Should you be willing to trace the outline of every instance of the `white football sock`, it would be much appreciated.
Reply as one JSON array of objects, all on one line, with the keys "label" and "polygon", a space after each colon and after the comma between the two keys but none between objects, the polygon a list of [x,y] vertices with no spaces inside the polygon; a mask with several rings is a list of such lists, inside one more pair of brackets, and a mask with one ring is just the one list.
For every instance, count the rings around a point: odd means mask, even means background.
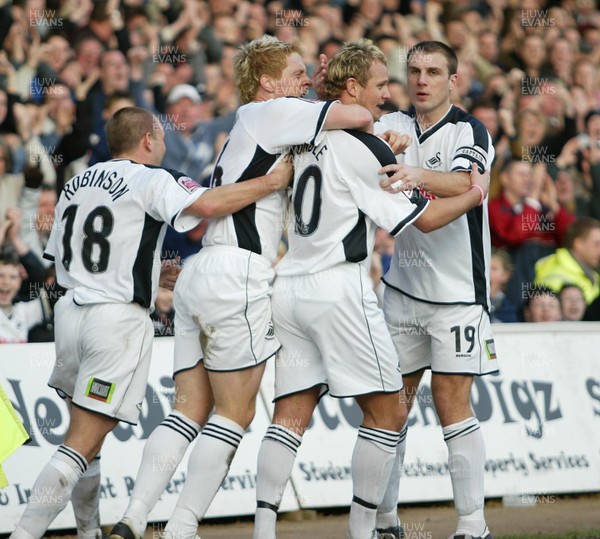
[{"label": "white football sock", "polygon": [[164,530],[171,536],[180,539],[193,539],[196,535],[198,523],[204,516],[228,471],[232,460],[245,432],[243,428],[233,421],[222,416],[213,415],[204,427],[189,458],[187,478],[173,514]]},{"label": "white football sock", "polygon": [[375,533],[376,525],[376,513],[378,505],[382,502],[396,455],[396,448],[398,444],[399,432],[361,426],[358,430],[358,436],[353,453],[351,465],[353,485],[353,498],[350,510],[349,529],[348,539],[364,539],[372,537]]},{"label": "white football sock", "polygon": [[378,507],[377,512],[376,523],[377,529],[384,529],[397,526],[400,526],[400,520],[398,516],[398,505],[399,487],[401,472],[406,450],[407,425],[406,424],[400,433],[400,438],[396,450],[396,457],[382,503]]},{"label": "white football sock", "polygon": [[297,452],[302,440],[301,436],[279,425],[273,424],[268,427],[259,450],[258,459],[256,492],[257,500],[257,508],[255,518],[254,539],[275,539],[277,512],[287,483],[290,477]]},{"label": "white football sock", "polygon": [[128,507],[124,515],[130,522],[136,532],[143,537],[147,524],[148,514],[154,507],[167,486],[191,442],[195,439],[200,431],[200,426],[177,410],[172,410],[170,414],[156,427],[148,438],[144,447],[142,458]]},{"label": "white football sock", "polygon": [[77,528],[77,533],[78,539],[84,539],[101,538],[102,534],[100,527],[99,502],[100,496],[101,475],[100,454],[97,454],[95,458],[90,462],[86,471],[79,479],[72,491],[71,497]]},{"label": "white football sock", "polygon": [[449,454],[449,469],[453,490],[455,506],[459,516],[456,534],[469,534],[475,536],[480,536],[486,528],[484,513],[484,482],[485,448],[483,438],[477,418],[473,417],[443,428],[444,439],[447,443]]},{"label": "white football sock", "polygon": [[49,526],[68,503],[74,486],[87,469],[88,464],[85,458],[74,449],[62,444],[58,448],[51,459],[41,471],[32,488],[28,503],[16,529],[10,537],[14,539],[27,538],[39,538],[43,536]]}]

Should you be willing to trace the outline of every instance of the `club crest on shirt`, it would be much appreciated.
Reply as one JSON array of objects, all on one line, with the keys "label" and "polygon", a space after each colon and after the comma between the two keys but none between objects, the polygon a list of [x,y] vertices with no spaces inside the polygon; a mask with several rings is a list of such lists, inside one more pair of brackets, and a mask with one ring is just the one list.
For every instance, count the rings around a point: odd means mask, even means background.
[{"label": "club crest on shirt", "polygon": [[274,331],[274,327],[272,322],[270,322],[266,333],[265,338],[267,340],[273,340],[275,335]]},{"label": "club crest on shirt", "polygon": [[110,403],[115,387],[114,383],[104,381],[97,378],[91,377],[88,383],[85,394],[86,396],[103,402]]},{"label": "club crest on shirt", "polygon": [[436,155],[430,158],[425,161],[425,166],[430,169],[437,169],[441,167],[442,161],[440,155],[441,157],[441,152],[437,152]]}]

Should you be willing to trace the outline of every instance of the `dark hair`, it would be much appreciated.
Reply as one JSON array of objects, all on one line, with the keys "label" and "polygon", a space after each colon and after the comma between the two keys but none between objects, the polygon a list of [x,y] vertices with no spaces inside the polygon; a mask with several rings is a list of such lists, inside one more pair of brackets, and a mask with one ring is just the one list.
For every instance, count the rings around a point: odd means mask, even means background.
[{"label": "dark hair", "polygon": [[564,238],[564,244],[567,249],[573,249],[574,241],[579,238],[586,238],[590,231],[597,228],[600,229],[600,221],[590,217],[584,217],[575,220],[569,227],[566,232]]},{"label": "dark hair", "polygon": [[577,285],[573,283],[567,283],[562,286],[562,287],[557,295],[561,296],[563,291],[573,288],[579,290],[584,298],[585,301],[585,296],[583,290]]},{"label": "dark hair", "polygon": [[116,112],[108,121],[106,127],[107,140],[110,152],[113,157],[135,150],[138,146],[142,138],[148,133],[153,133],[154,125],[154,117],[152,113],[145,109],[137,107],[126,107]]},{"label": "dark hair", "polygon": [[11,265],[16,267],[20,267],[20,262],[18,257],[17,257],[16,253],[9,251],[0,252],[0,265]]},{"label": "dark hair", "polygon": [[494,111],[498,111],[498,107],[492,99],[486,98],[481,98],[481,97],[473,100],[471,107],[469,112],[472,114],[475,110],[479,108],[490,109],[494,109]]},{"label": "dark hair", "polygon": [[552,290],[543,284],[535,284],[527,286],[527,296],[524,301],[523,307],[527,308],[533,300],[541,296],[547,295],[552,297],[558,299],[558,295]]},{"label": "dark hair", "polygon": [[0,147],[4,154],[4,159],[6,166],[5,174],[8,174],[12,172],[12,153],[10,147],[4,138],[4,137],[0,136]]},{"label": "dark hair", "polygon": [[129,100],[132,102],[136,102],[130,92],[124,91],[117,91],[112,94],[106,97],[104,108],[105,111],[110,109],[114,103],[120,100],[125,99]]},{"label": "dark hair", "polygon": [[419,53],[440,53],[446,58],[448,67],[449,74],[453,75],[457,73],[458,63],[458,59],[456,53],[447,45],[439,41],[431,41],[422,41],[413,46],[409,51],[407,57],[407,62],[409,65],[412,55]]},{"label": "dark hair", "polygon": [[587,131],[588,128],[588,124],[591,119],[595,116],[600,116],[600,110],[595,109],[591,111],[586,114],[584,121],[584,124]]}]

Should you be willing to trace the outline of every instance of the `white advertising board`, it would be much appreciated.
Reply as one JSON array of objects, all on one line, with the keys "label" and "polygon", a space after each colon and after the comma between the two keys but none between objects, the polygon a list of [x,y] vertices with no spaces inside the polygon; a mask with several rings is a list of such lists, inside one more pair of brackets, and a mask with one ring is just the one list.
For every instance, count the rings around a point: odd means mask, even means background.
[{"label": "white advertising board", "polygon": [[[480,421],[487,451],[485,485],[486,496],[521,495],[593,491],[600,489],[600,324],[592,323],[527,324],[495,325],[494,329],[501,373],[476,379],[472,394],[473,407]],[[357,427],[362,417],[358,408],[350,399],[338,400],[325,397],[321,402],[299,451],[292,477],[301,507],[348,506],[351,499],[350,463]],[[400,489],[400,502],[415,502],[453,499],[447,464],[447,450],[433,405],[430,388],[430,375],[428,371],[424,376],[416,402],[410,415],[406,455]],[[266,402],[272,398],[272,384],[262,385]]]},{"label": "white advertising board", "polygon": [[[24,508],[30,490],[39,472],[50,458],[66,432],[68,407],[46,383],[54,363],[54,344],[0,345],[0,382],[32,438],[32,442],[20,448],[6,460],[3,467],[11,484],[0,491],[0,533],[12,531]],[[138,426],[120,424],[107,438],[101,454],[102,490],[100,509],[103,524],[117,522],[122,516],[133,488],[145,441],[153,430],[170,411],[174,395],[172,372],[173,338],[154,339],[153,357],[146,394]],[[207,517],[255,514],[255,503],[256,458],[263,435],[271,420],[260,400],[257,404],[255,419],[240,445],[227,476],[207,513]],[[188,452],[150,516],[151,521],[166,521],[171,514],[186,476]],[[70,505],[56,519],[50,529],[74,528],[74,517]],[[295,496],[288,486],[282,505],[282,510],[290,511],[298,508]]]},{"label": "white advertising board", "polygon": [[[539,495],[571,492],[600,491],[600,323],[555,323],[494,325],[501,374],[476,380],[471,398],[486,441],[486,496]],[[12,531],[25,505],[30,487],[66,432],[67,405],[45,384],[54,362],[53,344],[1,345],[0,349],[0,381],[33,440],[15,452],[3,465],[11,485],[0,491],[0,533]],[[348,506],[352,497],[350,461],[362,413],[351,399],[338,400],[326,397],[320,403],[298,454],[292,477],[295,493],[288,484],[281,511],[313,507]],[[154,340],[153,360],[140,422],[136,427],[120,426],[108,437],[102,452],[102,487],[101,514],[103,524],[117,521],[122,515],[134,482],[145,439],[170,411],[173,394],[171,374],[173,340],[168,337]],[[449,500],[453,497],[447,467],[447,452],[431,399],[430,376],[426,374],[409,421],[408,446],[400,492],[401,502]],[[269,365],[262,385],[255,418],[206,517],[254,514],[256,461],[259,446],[272,414],[273,361]],[[187,455],[150,517],[152,521],[165,521],[170,515],[185,477]],[[75,525],[70,507],[55,520],[51,529],[71,528]]]}]

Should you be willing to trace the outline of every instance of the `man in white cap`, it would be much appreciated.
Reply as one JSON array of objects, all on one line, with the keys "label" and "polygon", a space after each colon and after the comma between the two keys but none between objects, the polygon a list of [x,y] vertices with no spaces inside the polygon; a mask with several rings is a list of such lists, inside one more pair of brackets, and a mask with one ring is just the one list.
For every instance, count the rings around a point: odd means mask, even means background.
[{"label": "man in white cap", "polygon": [[228,133],[233,126],[235,114],[231,114],[206,123],[201,121],[200,107],[201,99],[199,92],[194,86],[187,84],[181,84],[174,87],[169,94],[166,102],[165,141],[167,149],[162,165],[167,168],[180,170],[198,181],[202,181],[206,170],[212,162],[215,154],[215,142],[218,135],[223,132]]}]

